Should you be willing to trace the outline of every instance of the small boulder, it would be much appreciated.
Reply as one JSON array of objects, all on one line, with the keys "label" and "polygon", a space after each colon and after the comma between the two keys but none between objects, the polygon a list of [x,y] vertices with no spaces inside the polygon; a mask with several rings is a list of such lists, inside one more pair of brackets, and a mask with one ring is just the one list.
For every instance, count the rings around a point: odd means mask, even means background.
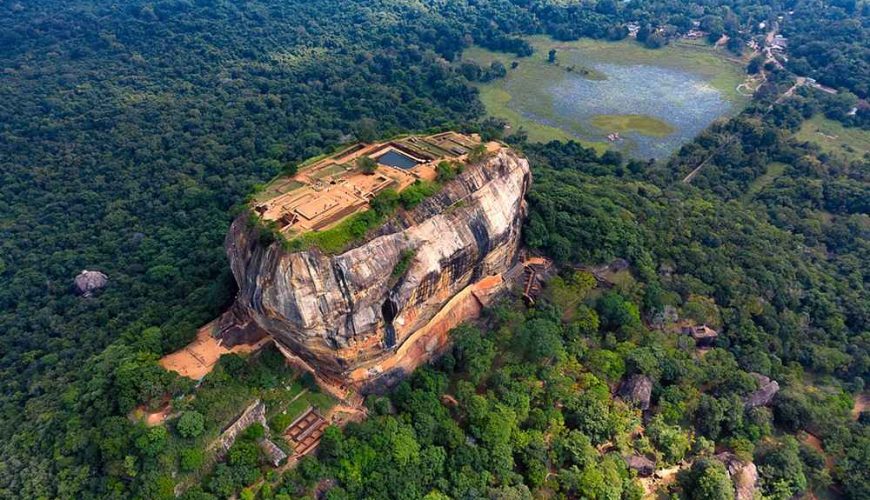
[{"label": "small boulder", "polygon": [[76,293],[84,297],[91,297],[94,293],[103,288],[107,285],[108,281],[107,275],[99,271],[84,270],[74,278],[74,288]]},{"label": "small boulder", "polygon": [[649,409],[652,389],[653,384],[651,379],[644,375],[637,374],[632,376],[622,384],[619,390],[619,396],[625,400],[633,403],[641,409],[645,411]]},{"label": "small boulder", "polygon": [[623,457],[629,469],[635,470],[640,477],[650,477],[655,471],[655,463],[647,457],[640,455],[630,455],[632,456]]},{"label": "small boulder", "polygon": [[759,389],[748,395],[745,399],[745,408],[749,409],[770,404],[779,389],[779,384],[774,380],[772,380],[765,376],[757,373],[752,373],[759,385]]},{"label": "small boulder", "polygon": [[617,272],[630,268],[630,263],[625,259],[621,258],[617,258],[609,264],[609,269],[613,272]]}]

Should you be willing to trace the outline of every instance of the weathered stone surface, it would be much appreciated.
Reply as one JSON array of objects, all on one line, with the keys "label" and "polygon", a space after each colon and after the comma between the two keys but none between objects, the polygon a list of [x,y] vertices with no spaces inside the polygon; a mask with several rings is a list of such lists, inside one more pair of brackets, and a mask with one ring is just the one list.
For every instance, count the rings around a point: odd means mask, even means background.
[{"label": "weathered stone surface", "polygon": [[715,458],[722,462],[725,466],[734,485],[736,500],[753,500],[757,489],[758,475],[757,468],[752,461],[745,462],[732,453],[726,452],[715,455]]},{"label": "weathered stone surface", "polygon": [[770,403],[779,389],[779,383],[761,374],[754,373],[752,374],[758,382],[759,388],[745,398],[745,407],[749,409],[761,406],[765,406]]},{"label": "weathered stone surface", "polygon": [[631,402],[644,411],[649,409],[652,389],[653,384],[651,379],[645,375],[636,374],[631,377],[622,384],[619,391],[619,396],[625,400]]},{"label": "weathered stone surface", "polygon": [[278,467],[287,457],[287,454],[271,440],[267,438],[263,438],[259,443],[260,447],[263,451],[268,460],[274,467]]},{"label": "weathered stone surface", "polygon": [[252,424],[259,423],[266,429],[268,429],[267,423],[265,417],[265,404],[258,399],[245,409],[243,413],[226,429],[221,434],[219,439],[212,445],[218,447],[218,454],[221,456],[230,449],[239,435]]},{"label": "weathered stone surface", "polygon": [[[239,287],[236,305],[238,316],[246,316],[275,338],[287,351],[317,371],[322,378],[339,383],[362,381],[349,375],[365,373],[364,378],[375,378],[381,374],[372,368],[404,352],[420,352],[404,344],[462,290],[488,276],[505,272],[515,259],[525,207],[523,199],[531,181],[528,162],[505,147],[478,165],[469,165],[456,179],[412,210],[396,216],[363,243],[339,255],[326,255],[316,249],[289,253],[278,243],[263,246],[243,215],[234,222],[225,242],[231,267]],[[406,272],[398,279],[391,274],[404,253],[414,252]]]},{"label": "weathered stone surface", "polygon": [[655,471],[655,462],[646,457],[639,455],[632,455],[624,457],[627,466],[637,472],[638,476],[645,477],[651,476]]},{"label": "weathered stone surface", "polygon": [[107,285],[108,281],[107,275],[99,271],[84,270],[74,278],[74,288],[76,293],[84,297],[91,297],[94,293],[103,288]]}]

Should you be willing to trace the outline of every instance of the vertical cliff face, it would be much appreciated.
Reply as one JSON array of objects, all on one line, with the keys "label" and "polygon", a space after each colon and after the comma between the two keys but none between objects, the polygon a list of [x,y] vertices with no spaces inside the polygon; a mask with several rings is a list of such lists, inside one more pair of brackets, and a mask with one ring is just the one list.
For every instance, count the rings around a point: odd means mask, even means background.
[{"label": "vertical cliff face", "polygon": [[[397,358],[414,351],[409,344],[419,341],[414,332],[426,328],[452,298],[484,278],[504,272],[515,261],[525,207],[523,199],[531,181],[528,162],[509,149],[502,149],[479,164],[469,165],[456,179],[412,210],[397,215],[363,243],[341,254],[328,256],[316,249],[289,253],[278,242],[264,246],[244,214],[233,223],[226,240],[228,256],[239,289],[234,314],[251,320],[276,339],[286,354],[297,357],[323,377],[334,382],[365,383],[385,371],[380,367],[397,365]],[[400,260],[408,263],[405,272],[396,273]]]}]

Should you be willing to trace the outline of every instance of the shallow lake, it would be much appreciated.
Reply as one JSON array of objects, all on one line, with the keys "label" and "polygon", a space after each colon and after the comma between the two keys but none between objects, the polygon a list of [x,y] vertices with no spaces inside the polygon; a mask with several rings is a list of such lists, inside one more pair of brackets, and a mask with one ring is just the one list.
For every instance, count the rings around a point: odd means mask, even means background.
[{"label": "shallow lake", "polygon": [[[666,156],[694,137],[716,119],[732,110],[733,104],[701,77],[683,70],[640,64],[624,65],[605,63],[587,63],[587,66],[607,76],[605,80],[593,80],[571,73],[549,85],[544,94],[552,101],[549,106],[541,102],[546,107],[526,106],[531,101],[512,99],[508,105],[528,119],[565,130],[582,139],[595,142],[606,140],[608,135],[618,131],[599,128],[592,124],[594,118],[611,115],[640,115],[656,119],[666,125],[652,135],[635,130],[621,131],[619,140],[613,142],[611,146],[641,158],[660,158]],[[513,81],[508,81],[505,88],[514,95],[520,89],[511,89]],[[536,113],[534,108],[545,109],[546,113]]]},{"label": "shallow lake", "polygon": [[[523,127],[532,141],[566,140],[575,139],[601,152],[611,147],[639,159],[667,157],[719,118],[736,115],[749,100],[736,89],[746,78],[744,63],[714,48],[698,43],[676,42],[658,50],[649,50],[630,40],[611,42],[587,40],[560,42],[544,37],[529,37],[535,51],[531,57],[518,58],[476,47],[466,50],[462,56],[486,68],[495,60],[509,67],[506,77],[478,85],[487,113],[505,120],[514,128]],[[557,50],[555,64],[547,61],[549,49]]]}]

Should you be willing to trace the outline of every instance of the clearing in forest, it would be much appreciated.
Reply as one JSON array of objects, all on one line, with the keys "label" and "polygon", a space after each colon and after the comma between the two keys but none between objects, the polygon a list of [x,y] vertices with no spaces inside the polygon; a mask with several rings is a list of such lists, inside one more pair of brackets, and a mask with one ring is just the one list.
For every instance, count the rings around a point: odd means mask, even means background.
[{"label": "clearing in forest", "polygon": [[777,178],[783,174],[787,165],[779,162],[771,162],[767,167],[765,174],[755,179],[750,185],[742,198],[742,202],[745,203],[751,202],[757,194],[761,192]]},{"label": "clearing in forest", "polygon": [[799,131],[795,134],[795,138],[799,141],[811,142],[819,145],[824,152],[852,161],[861,160],[870,152],[870,132],[856,127],[848,128],[838,122],[826,118],[822,115],[816,115],[803,123]]}]

